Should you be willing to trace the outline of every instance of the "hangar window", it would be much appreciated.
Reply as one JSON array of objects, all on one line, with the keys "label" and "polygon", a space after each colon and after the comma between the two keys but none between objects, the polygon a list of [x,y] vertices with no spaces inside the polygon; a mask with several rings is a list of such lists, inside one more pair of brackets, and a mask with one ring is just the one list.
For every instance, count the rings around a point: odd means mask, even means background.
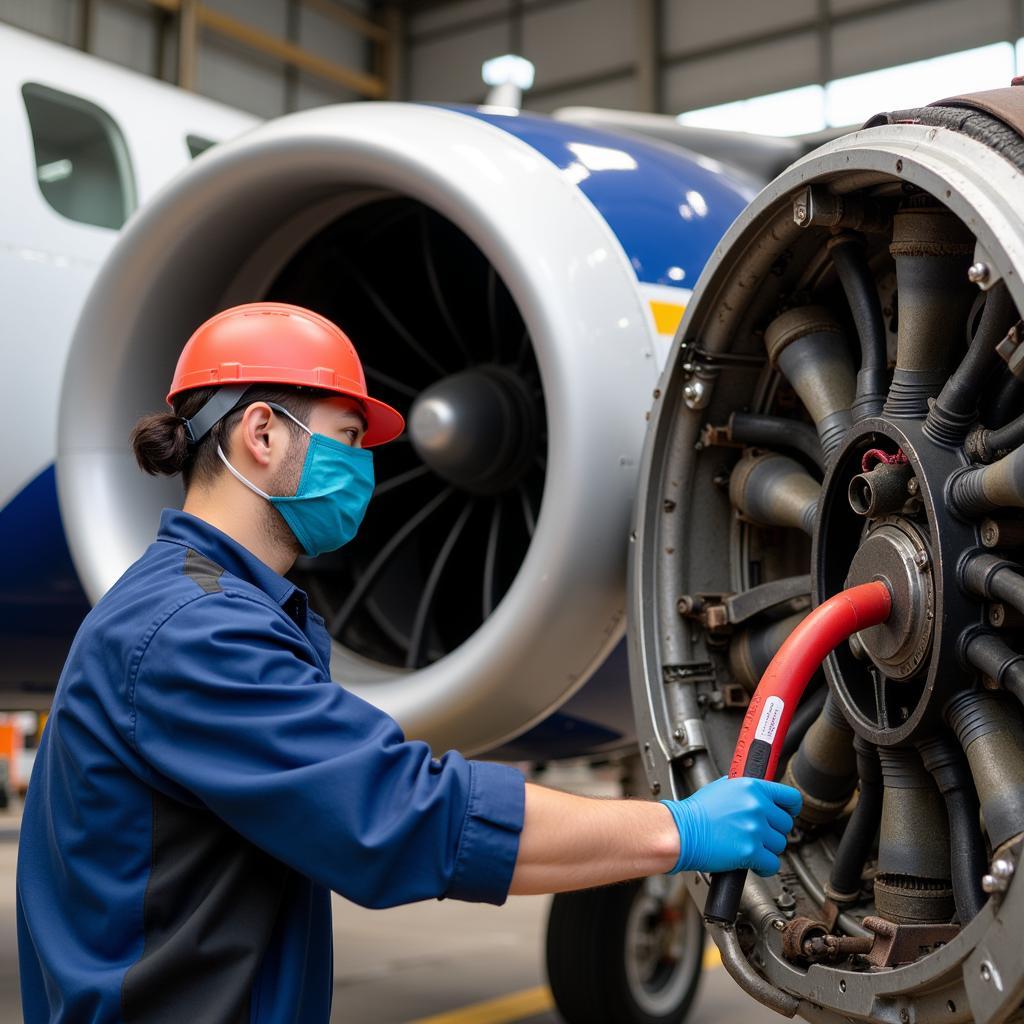
[{"label": "hangar window", "polygon": [[135,185],[126,144],[119,128],[107,113],[89,101],[36,84],[25,84],[22,91],[33,140],[37,182],[42,195],[53,209],[73,221],[119,230],[135,207]]}]

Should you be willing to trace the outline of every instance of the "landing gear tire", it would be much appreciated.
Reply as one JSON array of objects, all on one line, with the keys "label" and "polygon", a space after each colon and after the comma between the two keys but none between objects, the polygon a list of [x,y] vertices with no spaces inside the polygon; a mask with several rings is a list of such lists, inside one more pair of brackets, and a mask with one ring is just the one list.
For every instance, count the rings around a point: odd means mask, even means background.
[{"label": "landing gear tire", "polygon": [[556,895],[553,899],[548,923],[546,957],[548,978],[558,1010],[568,1024],[679,1024],[686,1018],[699,985],[705,936],[701,918],[678,880],[657,877],[617,886]]}]

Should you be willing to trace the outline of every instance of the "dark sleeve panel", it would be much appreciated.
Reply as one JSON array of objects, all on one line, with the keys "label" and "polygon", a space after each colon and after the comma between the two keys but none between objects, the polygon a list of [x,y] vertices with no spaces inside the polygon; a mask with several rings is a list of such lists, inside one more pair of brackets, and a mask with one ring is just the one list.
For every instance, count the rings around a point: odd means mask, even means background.
[{"label": "dark sleeve panel", "polygon": [[510,882],[523,821],[524,783],[519,771],[503,765],[468,761],[452,750],[436,761],[425,743],[406,741],[396,723],[385,713],[331,681],[317,664],[305,639],[277,610],[250,598],[228,592],[202,596],[175,613],[153,636],[140,660],[134,687],[135,744],[156,770],[191,793],[232,828],[275,857],[362,906],[383,907],[440,896],[494,903],[504,902]]}]

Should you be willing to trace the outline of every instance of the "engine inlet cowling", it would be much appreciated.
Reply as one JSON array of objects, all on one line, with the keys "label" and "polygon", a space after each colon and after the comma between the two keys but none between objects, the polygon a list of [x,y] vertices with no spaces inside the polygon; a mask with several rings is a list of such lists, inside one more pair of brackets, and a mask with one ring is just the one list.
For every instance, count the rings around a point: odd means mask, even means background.
[{"label": "engine inlet cowling", "polygon": [[[605,663],[624,635],[623,586],[629,515],[647,408],[665,350],[648,299],[612,222],[629,211],[630,171],[594,169],[570,181],[549,147],[580,142],[623,155],[638,175],[637,202],[678,211],[678,188],[696,189],[707,212],[701,223],[669,222],[671,262],[695,280],[721,217],[727,222],[742,203],[726,177],[647,143],[523,116],[504,128],[483,111],[378,103],[318,108],[270,122],[211,150],[143,209],[120,238],[87,300],[70,353],[62,397],[57,479],[64,523],[77,571],[95,600],[150,543],[161,506],[180,504],[178,483],[144,479],[130,460],[126,439],[137,417],[160,407],[179,349],[196,325],[221,308],[258,298],[307,305],[337,322],[352,338],[364,363],[368,387],[406,415],[407,434],[374,453],[377,488],[357,539],[337,553],[298,562],[294,574],[333,634],[332,676],[393,715],[409,736],[472,753],[492,748],[548,717]],[[625,706],[616,721],[586,721],[590,747],[631,746],[631,725]],[[580,190],[600,186],[605,173],[616,176],[616,208],[606,216]],[[641,264],[652,279],[668,272],[653,256]],[[686,298],[666,276],[660,299]],[[525,140],[531,134],[544,139],[545,153]]]}]

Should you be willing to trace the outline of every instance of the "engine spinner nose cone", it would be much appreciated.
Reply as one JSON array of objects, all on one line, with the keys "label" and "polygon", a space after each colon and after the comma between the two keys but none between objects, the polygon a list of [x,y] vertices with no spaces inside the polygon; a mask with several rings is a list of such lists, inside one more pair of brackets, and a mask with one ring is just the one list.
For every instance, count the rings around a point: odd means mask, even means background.
[{"label": "engine spinner nose cone", "polygon": [[867,533],[852,560],[846,586],[852,586],[882,578],[890,585],[893,598],[893,610],[888,621],[857,634],[871,660],[891,679],[904,679],[912,675],[921,665],[930,650],[933,630],[935,598],[930,556],[923,538],[913,526],[897,517],[883,519]]},{"label": "engine spinner nose cone", "polygon": [[535,455],[539,415],[525,386],[516,375],[502,367],[479,367],[445,377],[421,392],[411,407],[408,428],[413,447],[426,465],[440,476],[464,490],[480,494],[496,494],[515,486],[529,468]]}]

